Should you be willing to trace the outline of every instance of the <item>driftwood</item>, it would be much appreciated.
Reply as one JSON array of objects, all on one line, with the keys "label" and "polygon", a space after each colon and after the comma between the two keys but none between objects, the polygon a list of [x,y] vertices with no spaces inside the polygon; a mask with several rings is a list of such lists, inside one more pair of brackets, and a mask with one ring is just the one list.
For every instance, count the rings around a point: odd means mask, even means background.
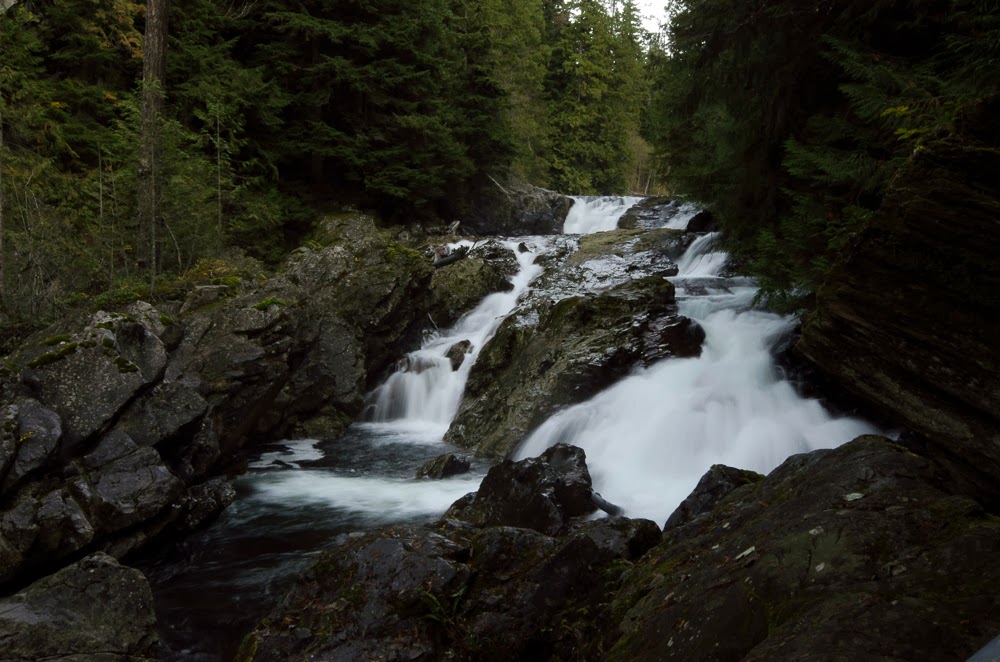
[{"label": "driftwood", "polygon": [[468,256],[468,250],[463,247],[459,247],[447,256],[433,262],[433,266],[436,268],[440,268],[458,261]]}]

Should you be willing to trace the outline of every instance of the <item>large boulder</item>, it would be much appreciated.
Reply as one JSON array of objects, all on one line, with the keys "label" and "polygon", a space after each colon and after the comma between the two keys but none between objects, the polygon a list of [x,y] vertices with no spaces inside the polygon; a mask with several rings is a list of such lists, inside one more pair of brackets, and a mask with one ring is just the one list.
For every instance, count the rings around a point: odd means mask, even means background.
[{"label": "large boulder", "polygon": [[666,530],[663,539],[628,575],[614,600],[613,615],[619,631],[603,644],[610,660],[658,659],[663,660],[962,660],[993,638],[1000,627],[1000,570],[995,561],[1000,550],[997,521],[970,498],[955,494],[937,465],[881,437],[866,435],[838,448],[791,457],[764,479],[735,488],[707,513]]},{"label": "large boulder", "polygon": [[585,462],[585,452],[581,448],[564,444],[557,444],[536,457],[515,462],[507,460],[491,468],[474,496],[464,498],[451,507],[446,515],[480,526],[511,526],[532,529],[548,535],[555,535],[567,528],[573,518],[592,514],[599,508],[595,505],[591,478]]},{"label": "large boulder", "polygon": [[493,186],[486,188],[473,207],[463,214],[463,227],[478,235],[516,236],[561,233],[566,217],[573,202],[569,197],[531,185],[512,177],[492,182]]},{"label": "large boulder", "polygon": [[0,599],[0,639],[3,643],[0,658],[13,661],[44,660],[75,662],[98,660],[109,662],[152,662],[157,659],[157,641],[153,600],[149,585],[141,572],[120,565],[106,554],[96,553],[50,576],[36,582],[15,595]]},{"label": "large boulder", "polygon": [[485,345],[471,371],[460,408],[445,437],[448,442],[496,459],[508,456],[525,435],[546,420],[557,409],[586,400],[636,368],[669,356],[698,356],[705,333],[697,324],[676,312],[673,285],[663,278],[678,273],[673,259],[681,254],[692,236],[676,230],[619,230],[563,239],[547,258],[544,271],[516,312],[503,321],[492,339]]},{"label": "large boulder", "polygon": [[432,306],[430,313],[435,324],[440,327],[450,327],[463,314],[474,308],[490,293],[508,291],[513,287],[509,279],[518,272],[518,263],[512,251],[495,241],[490,241],[471,250],[466,257],[435,270],[431,283]]},{"label": "large boulder", "polygon": [[819,291],[815,310],[803,319],[802,335],[795,351],[837,386],[861,398],[919,436],[938,460],[951,467],[951,474],[967,482],[967,489],[994,503],[1000,503],[1000,355],[1000,262],[996,254],[1000,239],[997,206],[1000,199],[1000,181],[992,174],[1000,170],[1000,156],[995,149],[966,148],[948,143],[933,143],[918,151],[894,179],[894,185],[870,229],[855,242],[844,263],[832,273],[826,286]]}]

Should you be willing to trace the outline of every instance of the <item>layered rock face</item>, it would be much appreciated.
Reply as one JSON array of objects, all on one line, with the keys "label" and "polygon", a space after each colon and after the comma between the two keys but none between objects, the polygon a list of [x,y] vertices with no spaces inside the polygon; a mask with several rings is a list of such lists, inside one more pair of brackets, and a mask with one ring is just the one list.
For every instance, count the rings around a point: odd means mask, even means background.
[{"label": "layered rock face", "polygon": [[918,152],[901,175],[874,228],[860,238],[849,259],[832,275],[828,286],[820,292],[816,310],[805,319],[797,352],[840,386],[871,403],[930,444],[932,452],[969,483],[969,487],[993,503],[1000,503],[1000,382],[998,343],[1000,336],[1000,262],[996,254],[1000,239],[997,207],[1000,191],[995,173],[1000,171],[1000,157],[995,150],[976,150],[938,144]]},{"label": "layered rock face", "polygon": [[695,236],[676,230],[619,230],[580,237],[578,246],[572,245],[547,257],[546,272],[534,284],[526,302],[502,323],[493,337],[484,347],[472,369],[460,409],[447,434],[445,441],[474,450],[477,454],[498,459],[508,456],[525,436],[559,408],[586,400],[636,368],[669,356],[698,356],[705,333],[696,323],[677,313],[672,284],[663,278],[677,273],[675,260]]}]

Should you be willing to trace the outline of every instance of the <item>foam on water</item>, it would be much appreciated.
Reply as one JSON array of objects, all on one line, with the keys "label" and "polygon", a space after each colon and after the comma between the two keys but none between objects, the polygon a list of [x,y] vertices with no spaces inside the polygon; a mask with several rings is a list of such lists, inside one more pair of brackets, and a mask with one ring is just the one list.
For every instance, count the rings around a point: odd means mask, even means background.
[{"label": "foam on water", "polygon": [[563,230],[564,234],[586,234],[616,229],[619,220],[628,209],[645,198],[635,196],[571,196],[574,202],[565,220]]},{"label": "foam on water", "polygon": [[517,453],[518,458],[534,456],[558,441],[583,446],[596,488],[608,500],[623,507],[628,516],[651,518],[661,524],[696,485],[699,478],[712,464],[720,463],[767,473],[792,454],[836,446],[875,429],[861,420],[831,417],[817,401],[801,398],[780,375],[770,352],[775,341],[794,327],[796,320],[750,309],[756,290],[744,280],[719,278],[726,257],[712,248],[716,237],[708,234],[694,242],[680,263],[679,285],[696,280],[705,294],[679,299],[680,312],[698,321],[707,333],[701,357],[664,360],[621,381],[589,401],[559,412],[532,433]]}]

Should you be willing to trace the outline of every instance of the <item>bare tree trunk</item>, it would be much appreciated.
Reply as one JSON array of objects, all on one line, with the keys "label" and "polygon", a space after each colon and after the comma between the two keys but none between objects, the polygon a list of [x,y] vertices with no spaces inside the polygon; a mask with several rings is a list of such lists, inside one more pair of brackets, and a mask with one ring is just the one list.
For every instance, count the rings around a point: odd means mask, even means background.
[{"label": "bare tree trunk", "polygon": [[151,286],[155,285],[158,258],[157,239],[159,188],[158,170],[160,151],[160,117],[164,100],[163,83],[165,77],[168,0],[147,0],[146,11],[146,22],[144,38],[143,85],[141,113],[141,138],[139,171],[140,185],[139,216],[141,232],[146,232],[148,241],[148,264]]},{"label": "bare tree trunk", "polygon": [[6,266],[4,248],[4,200],[3,177],[3,171],[5,163],[4,158],[4,141],[3,114],[2,103],[0,103],[0,311],[6,311],[6,289],[5,285],[6,281]]}]

